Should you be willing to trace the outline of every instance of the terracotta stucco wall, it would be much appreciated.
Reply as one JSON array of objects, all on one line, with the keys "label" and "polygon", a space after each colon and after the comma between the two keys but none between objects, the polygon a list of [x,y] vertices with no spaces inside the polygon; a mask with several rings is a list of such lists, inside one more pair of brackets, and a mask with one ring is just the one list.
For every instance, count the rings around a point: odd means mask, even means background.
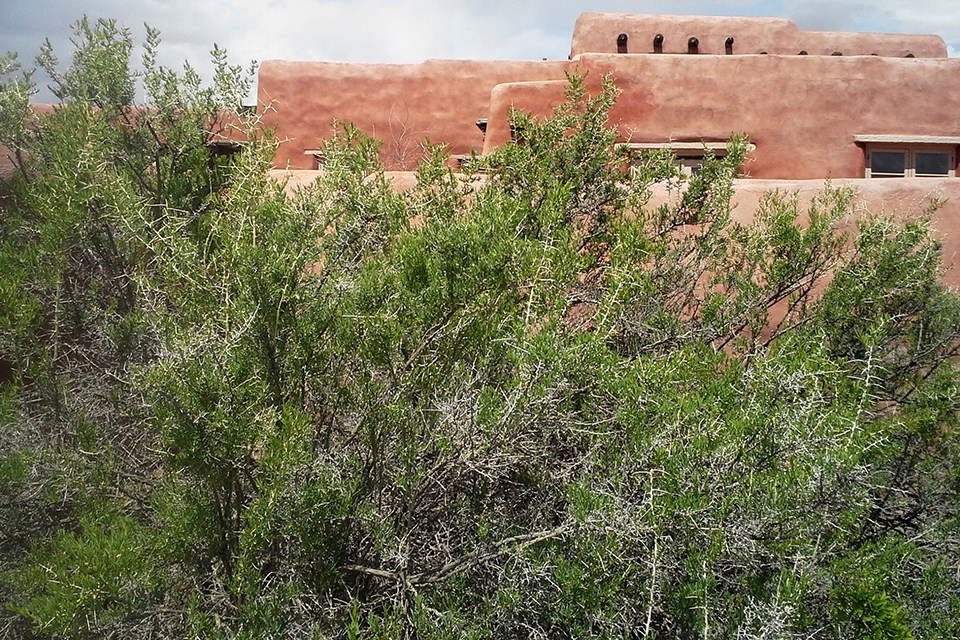
[{"label": "terracotta stucco wall", "polygon": [[[853,188],[856,194],[851,204],[851,215],[838,225],[843,230],[854,236],[858,219],[882,215],[889,215],[900,221],[910,220],[926,214],[933,202],[944,201],[930,216],[934,237],[943,242],[941,250],[943,273],[942,282],[952,287],[960,287],[960,180],[941,178],[868,179],[834,180],[829,184],[834,188]],[[748,224],[755,217],[761,201],[770,192],[774,190],[796,197],[801,211],[806,211],[812,199],[826,187],[826,182],[818,180],[773,181],[759,180],[735,180],[735,191],[732,199],[734,219]],[[657,188],[648,207],[656,206],[670,197],[665,190]]]},{"label": "terracotta stucco wall", "polygon": [[902,57],[911,54],[918,58],[947,58],[946,46],[940,36],[806,31],[800,30],[793,21],[778,18],[717,17],[604,13],[584,13],[579,16],[574,29],[571,52],[571,58],[587,53],[618,53],[617,37],[621,34],[627,34],[627,53],[652,53],[654,49],[653,39],[658,34],[663,35],[663,53],[687,53],[689,37],[696,37],[699,41],[699,52],[705,54],[725,54],[725,42],[728,37],[734,37],[733,54],[770,54],[795,55],[805,50],[810,55],[829,55],[837,51],[847,55],[872,55]]},{"label": "terracotta stucco wall", "polygon": [[[864,175],[864,152],[854,141],[854,134],[960,135],[960,61],[945,59],[910,59],[874,57],[657,55],[585,54],[576,66],[595,80],[611,72],[623,92],[610,116],[613,123],[618,124],[625,139],[638,142],[655,142],[727,139],[732,133],[746,133],[757,148],[745,171],[755,178],[787,179],[856,178]],[[510,139],[505,114],[511,105],[542,114],[562,99],[563,82],[530,82],[503,84],[492,91],[486,151]]]},{"label": "terracotta stucco wall", "polygon": [[497,84],[517,79],[561,79],[569,62],[432,60],[419,64],[397,65],[267,61],[260,66],[258,96],[261,108],[270,105],[264,114],[264,124],[275,129],[281,144],[274,162],[275,166],[308,169],[313,167],[314,159],[303,154],[304,149],[318,148],[322,139],[330,136],[333,120],[348,121],[384,141],[383,159],[390,168],[411,168],[420,156],[421,144],[424,139],[449,144],[450,154],[467,154],[483,147],[483,134],[475,125],[476,119],[486,118],[491,91]]}]

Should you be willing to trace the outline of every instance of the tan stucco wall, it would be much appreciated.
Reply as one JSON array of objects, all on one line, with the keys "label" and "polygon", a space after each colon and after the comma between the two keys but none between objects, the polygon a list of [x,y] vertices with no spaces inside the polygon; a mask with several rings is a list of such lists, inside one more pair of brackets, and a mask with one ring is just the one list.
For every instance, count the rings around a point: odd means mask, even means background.
[{"label": "tan stucco wall", "polygon": [[[887,134],[960,136],[960,60],[886,58],[869,56],[841,57],[757,55],[753,56],[585,54],[575,66],[596,83],[603,74],[610,72],[623,92],[611,113],[611,122],[620,126],[624,140],[654,142],[727,139],[732,133],[746,133],[756,148],[744,170],[754,178],[787,179],[852,178],[864,176],[864,152],[854,141],[855,134]],[[511,105],[543,115],[563,98],[563,82],[530,82],[501,84],[492,91],[486,151],[510,139],[506,114]]]},{"label": "tan stucco wall", "polygon": [[699,52],[703,54],[724,54],[726,38],[734,37],[733,54],[771,54],[796,55],[803,49],[811,55],[829,55],[837,51],[847,55],[872,55],[902,57],[911,54],[918,58],[947,58],[946,46],[940,36],[835,32],[802,31],[792,21],[780,18],[754,18],[740,17],[657,15],[614,13],[582,13],[575,24],[571,52],[571,58],[587,53],[618,53],[617,38],[621,33],[628,35],[627,53],[653,53],[653,39],[658,34],[664,35],[663,53],[687,53],[689,37],[696,37],[699,41]]},{"label": "tan stucco wall", "polygon": [[258,97],[262,109],[268,104],[263,123],[275,129],[281,143],[274,166],[307,169],[314,167],[313,157],[304,156],[303,150],[317,148],[323,138],[329,137],[333,120],[348,121],[384,142],[383,159],[391,168],[411,168],[419,157],[423,140],[449,144],[451,154],[468,154],[483,147],[483,135],[474,122],[487,116],[491,89],[498,84],[516,79],[561,79],[569,62],[432,60],[419,64],[349,64],[343,63],[266,61],[260,67]]}]

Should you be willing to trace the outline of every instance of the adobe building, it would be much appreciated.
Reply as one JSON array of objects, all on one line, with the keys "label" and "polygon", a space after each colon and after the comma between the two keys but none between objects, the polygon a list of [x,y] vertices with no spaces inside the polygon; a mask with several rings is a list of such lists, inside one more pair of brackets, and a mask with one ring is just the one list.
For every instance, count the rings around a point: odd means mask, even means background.
[{"label": "adobe building", "polygon": [[586,73],[591,80],[611,73],[623,93],[611,115],[625,142],[638,149],[670,148],[692,165],[705,148],[721,148],[733,133],[745,133],[754,147],[746,172],[756,179],[809,179],[896,176],[954,176],[960,139],[960,61],[948,59],[945,43],[937,36],[803,31],[787,19],[585,13],[576,22],[569,61],[486,61],[430,60],[420,64],[363,64],[267,61],[259,68],[259,104],[273,106],[263,116],[283,141],[274,163],[278,168],[315,169],[319,165],[314,152],[330,133],[333,120],[348,121],[384,141],[383,159],[388,169],[413,169],[423,140],[447,144],[452,155],[485,153],[510,139],[507,111],[512,106],[546,115],[563,98],[566,72]]},{"label": "adobe building", "polygon": [[[668,148],[693,172],[707,149],[721,152],[732,134],[746,134],[752,147],[736,185],[735,216],[751,218],[762,193],[774,188],[797,192],[806,201],[825,184],[856,186],[860,194],[856,206],[860,212],[920,212],[932,199],[945,200],[932,221],[943,242],[947,284],[960,285],[960,180],[955,180],[960,144],[960,60],[949,59],[944,41],[938,36],[804,31],[787,19],[584,13],[576,22],[568,61],[495,61],[431,60],[418,64],[374,64],[268,61],[260,66],[258,96],[264,122],[283,140],[273,164],[293,185],[311,181],[323,160],[318,150],[337,120],[350,122],[383,141],[382,158],[387,169],[403,172],[415,168],[423,141],[446,144],[453,157],[487,153],[511,139],[507,114],[511,106],[545,116],[562,101],[568,72],[585,73],[591,82],[611,73],[622,93],[610,116],[624,143],[638,150]],[[409,174],[392,174],[398,185],[410,184]]]}]

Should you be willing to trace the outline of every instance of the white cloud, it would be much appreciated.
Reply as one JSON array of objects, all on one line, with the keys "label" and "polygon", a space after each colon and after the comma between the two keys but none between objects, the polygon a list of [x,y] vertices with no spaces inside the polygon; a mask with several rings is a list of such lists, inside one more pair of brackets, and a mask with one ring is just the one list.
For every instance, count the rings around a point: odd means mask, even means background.
[{"label": "white cloud", "polygon": [[14,47],[24,61],[31,61],[44,37],[50,36],[62,59],[69,58],[69,23],[83,15],[114,17],[132,29],[138,41],[142,41],[144,21],[162,31],[161,63],[178,68],[185,58],[202,70],[207,69],[208,52],[214,42],[226,47],[235,62],[276,58],[285,59],[384,62],[416,62],[429,58],[566,59],[575,18],[583,10],[595,11],[780,16],[795,19],[802,28],[941,34],[954,52],[960,50],[960,1],[948,0],[798,0],[597,0],[587,3],[582,0],[488,0],[484,3],[461,0],[130,0],[72,0],[66,9],[62,0],[8,0],[0,30],[0,47]]}]

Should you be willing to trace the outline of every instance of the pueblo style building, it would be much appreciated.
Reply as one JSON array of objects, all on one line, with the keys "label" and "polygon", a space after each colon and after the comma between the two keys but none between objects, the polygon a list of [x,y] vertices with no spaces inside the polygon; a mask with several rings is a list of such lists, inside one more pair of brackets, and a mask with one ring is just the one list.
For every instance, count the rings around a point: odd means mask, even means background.
[{"label": "pueblo style building", "polygon": [[544,115],[563,99],[567,72],[585,73],[594,82],[609,72],[622,93],[610,116],[626,143],[637,149],[671,148],[683,164],[694,168],[707,149],[721,152],[732,133],[744,133],[753,147],[744,172],[752,179],[785,180],[897,177],[955,177],[960,145],[960,60],[948,59],[945,44],[938,36],[803,31],[787,19],[585,13],[576,22],[569,61],[513,61],[431,60],[418,64],[370,64],[268,61],[260,65],[258,94],[266,125],[274,128],[282,143],[275,159],[277,169],[319,169],[321,140],[331,134],[334,120],[351,122],[384,142],[382,156],[388,170],[414,169],[424,140],[446,144],[454,157],[487,152],[511,138],[507,115],[510,106]]}]

